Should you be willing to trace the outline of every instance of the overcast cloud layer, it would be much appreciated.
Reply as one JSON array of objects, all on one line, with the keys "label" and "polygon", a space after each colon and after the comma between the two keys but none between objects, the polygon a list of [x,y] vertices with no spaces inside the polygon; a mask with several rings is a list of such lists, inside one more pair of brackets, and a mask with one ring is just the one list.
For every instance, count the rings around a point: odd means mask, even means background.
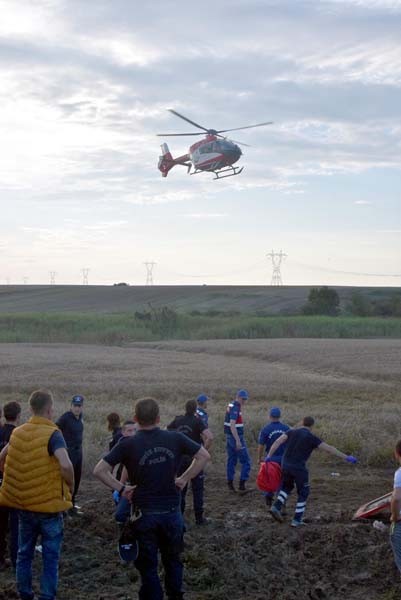
[{"label": "overcast cloud layer", "polygon": [[[147,4],[129,0],[87,2],[83,0],[0,0],[0,154],[0,192],[2,200],[0,282],[22,283],[24,276],[31,283],[49,283],[49,271],[56,271],[56,283],[80,283],[82,267],[90,268],[90,283],[145,282],[144,260],[155,260],[155,283],[233,283],[262,284],[270,281],[271,270],[265,253],[282,249],[288,256],[282,270],[285,284],[401,285],[401,0],[240,0],[223,0],[198,3],[153,0]],[[215,182],[209,174],[190,176],[178,166],[163,180],[157,169],[160,139],[154,136],[159,132],[191,131],[191,127],[165,110],[170,106],[205,126],[223,129],[269,120],[273,126],[235,133],[235,138],[248,144],[240,163],[245,169],[240,176]],[[183,154],[194,138],[168,138],[173,155]]]}]

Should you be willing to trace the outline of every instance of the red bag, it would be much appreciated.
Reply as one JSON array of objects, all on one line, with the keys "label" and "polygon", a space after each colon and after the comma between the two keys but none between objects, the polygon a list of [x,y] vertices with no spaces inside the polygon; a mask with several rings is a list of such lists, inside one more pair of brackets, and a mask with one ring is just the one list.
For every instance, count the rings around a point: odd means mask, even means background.
[{"label": "red bag", "polygon": [[258,475],[256,481],[257,486],[261,491],[268,492],[275,492],[279,489],[281,481],[282,473],[281,466],[275,462],[270,461],[261,464]]}]

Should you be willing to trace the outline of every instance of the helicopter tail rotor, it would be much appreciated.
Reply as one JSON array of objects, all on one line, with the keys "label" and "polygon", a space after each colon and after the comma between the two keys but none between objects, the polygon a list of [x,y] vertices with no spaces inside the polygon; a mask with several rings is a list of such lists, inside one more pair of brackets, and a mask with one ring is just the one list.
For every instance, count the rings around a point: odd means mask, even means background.
[{"label": "helicopter tail rotor", "polygon": [[182,165],[187,167],[190,169],[192,164],[189,160],[189,155],[184,155],[175,159],[173,157],[171,153],[167,144],[163,143],[161,146],[162,154],[159,158],[158,167],[162,174],[162,177],[167,177],[169,171],[176,165]]}]

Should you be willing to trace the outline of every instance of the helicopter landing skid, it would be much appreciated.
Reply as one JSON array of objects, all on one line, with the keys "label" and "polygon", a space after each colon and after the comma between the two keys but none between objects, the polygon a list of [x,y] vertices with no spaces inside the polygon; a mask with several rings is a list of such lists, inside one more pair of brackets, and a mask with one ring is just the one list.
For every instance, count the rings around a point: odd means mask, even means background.
[{"label": "helicopter landing skid", "polygon": [[217,171],[214,171],[215,176],[212,180],[216,180],[233,176],[238,175],[242,172],[244,167],[239,168],[237,167],[232,167],[232,166],[225,169]]}]

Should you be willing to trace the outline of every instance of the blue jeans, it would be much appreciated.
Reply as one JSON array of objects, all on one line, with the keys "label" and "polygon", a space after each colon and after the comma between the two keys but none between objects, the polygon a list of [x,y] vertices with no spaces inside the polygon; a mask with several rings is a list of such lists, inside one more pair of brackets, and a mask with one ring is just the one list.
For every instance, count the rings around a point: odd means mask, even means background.
[{"label": "blue jeans", "polygon": [[160,551],[165,574],[165,586],[167,597],[171,600],[178,600],[183,598],[182,586],[183,566],[180,557],[183,547],[183,518],[179,508],[170,511],[162,512],[144,512],[139,520],[135,522],[135,532],[137,536],[139,548],[139,554],[135,564],[141,576],[141,586],[139,593],[139,600],[162,600],[164,596],[158,574],[158,551]]},{"label": "blue jeans", "polygon": [[238,461],[240,462],[241,468],[240,479],[244,481],[248,480],[251,467],[251,461],[245,441],[242,435],[239,436],[242,447],[241,450],[237,450],[235,439],[232,434],[226,434],[227,464],[227,480],[231,481],[234,480],[235,474],[235,469]]},{"label": "blue jeans", "polygon": [[58,581],[58,565],[63,535],[63,518],[61,513],[38,513],[26,511],[19,511],[19,542],[16,573],[17,587],[21,600],[32,600],[34,596],[32,589],[32,564],[36,544],[39,536],[41,537],[43,570],[40,580],[40,593],[39,600],[55,600]]},{"label": "blue jeans", "polygon": [[390,542],[394,555],[395,562],[398,569],[401,573],[401,521],[392,524],[390,531]]}]

